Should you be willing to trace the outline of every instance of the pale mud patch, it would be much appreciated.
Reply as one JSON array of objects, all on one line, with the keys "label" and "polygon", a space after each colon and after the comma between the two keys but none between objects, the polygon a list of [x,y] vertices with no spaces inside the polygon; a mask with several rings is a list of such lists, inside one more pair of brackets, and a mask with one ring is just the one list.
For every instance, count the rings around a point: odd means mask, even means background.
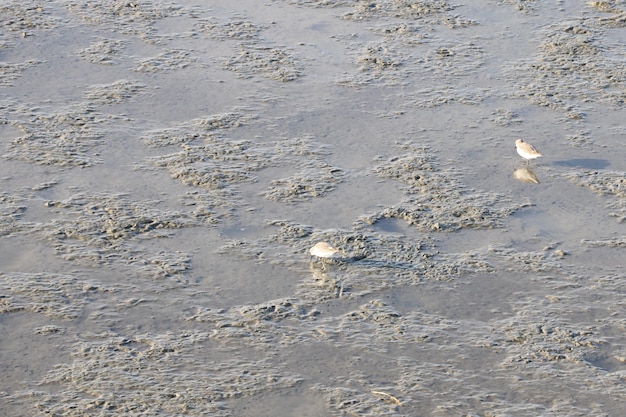
[{"label": "pale mud patch", "polygon": [[541,3],[534,0],[498,0],[498,3],[509,5],[513,6],[514,9],[520,12],[527,14],[532,14],[537,11],[538,3]]},{"label": "pale mud patch", "polygon": [[534,61],[520,64],[510,70],[516,73],[515,81],[519,88],[519,95],[538,105],[553,108],[565,113],[568,118],[575,120],[585,117],[585,109],[589,103],[598,102],[613,108],[622,108],[624,104],[624,95],[619,86],[626,75],[626,66],[615,56],[617,45],[602,44],[602,29],[584,20],[575,20],[547,26],[538,34],[542,40],[538,54]]},{"label": "pale mud patch", "polygon": [[614,1],[592,1],[588,3],[590,7],[592,7],[602,12],[611,13],[607,16],[601,16],[598,20],[601,25],[609,27],[622,28],[626,26],[626,10],[620,2]]},{"label": "pale mud patch", "polygon": [[4,18],[0,24],[6,29],[11,32],[16,32],[21,34],[21,36],[29,36],[35,31],[46,31],[54,29],[66,23],[66,20],[60,17],[48,8],[35,1],[28,1],[14,2],[9,5],[4,5],[0,7],[0,12]]},{"label": "pale mud patch", "polygon": [[[40,392],[20,394],[25,398],[35,399],[39,410],[66,413],[75,408],[83,410],[104,410],[108,413],[147,412],[154,410],[173,414],[189,412],[216,415],[230,415],[225,406],[243,396],[259,395],[276,390],[284,390],[298,385],[301,379],[295,374],[288,375],[266,361],[251,360],[243,356],[227,359],[223,354],[221,360],[211,361],[201,352],[206,349],[216,353],[207,344],[207,334],[192,332],[181,334],[166,333],[154,334],[139,334],[128,337],[109,332],[82,335],[73,350],[74,363],[72,367],[59,366],[47,376],[44,382],[48,384],[62,383],[68,388],[57,392],[52,396],[42,396]],[[95,396],[88,394],[105,386],[112,392],[125,391],[122,397]],[[95,361],[111,372],[104,373],[88,364]],[[73,369],[81,363],[85,366],[84,371],[77,374]],[[163,365],[170,369],[169,378],[163,379]],[[198,360],[203,356],[202,367],[206,372],[198,373]],[[197,385],[205,386],[207,390],[197,391]]]},{"label": "pale mud patch", "polygon": [[435,21],[442,15],[453,10],[454,6],[445,1],[398,2],[391,0],[383,0],[376,3],[358,3],[354,6],[354,12],[349,12],[342,17],[345,19],[362,20],[383,17],[381,16],[408,19],[424,19],[428,24],[430,19]]},{"label": "pale mud patch", "polygon": [[[98,147],[102,145],[103,127],[113,121],[115,117],[100,113],[87,103],[81,103],[60,109],[56,108],[47,113],[36,107],[28,107],[15,103],[9,103],[4,107],[8,115],[7,123],[22,131],[22,135],[12,140],[3,158],[20,160],[45,165],[54,165],[68,167],[86,167],[102,161],[95,154]],[[13,119],[14,114],[17,118]]]},{"label": "pale mud patch", "polygon": [[7,62],[0,63],[0,86],[4,86],[6,87],[14,85],[14,81],[18,80],[23,72],[28,69],[40,63],[32,60],[19,63],[5,63]]},{"label": "pale mud patch", "polygon": [[159,43],[154,26],[156,22],[167,17],[178,16],[188,12],[182,6],[167,2],[136,2],[98,1],[84,1],[82,2],[69,2],[66,6],[69,13],[89,25],[102,25],[108,27],[110,31],[114,31],[123,35],[130,35],[138,38],[148,43]]},{"label": "pale mud patch", "polygon": [[0,300],[0,313],[11,313],[21,311],[28,311],[34,313],[43,314],[51,318],[68,320],[80,318],[86,305],[95,294],[112,290],[99,287],[95,281],[90,282],[71,275],[45,274],[6,273],[2,275],[2,293],[12,295]]},{"label": "pale mud patch", "polygon": [[264,46],[245,44],[239,45],[239,52],[237,56],[230,59],[223,64],[225,68],[233,71],[242,77],[250,77],[257,73],[261,73],[272,79],[283,82],[293,81],[297,79],[301,76],[300,66],[297,61],[290,52],[280,47]]},{"label": "pale mud patch", "polygon": [[91,43],[86,47],[76,51],[76,55],[92,63],[106,65],[119,65],[121,60],[120,57],[127,43],[119,39],[105,38],[100,38],[99,40]]},{"label": "pale mud patch", "polygon": [[[485,54],[481,46],[472,41],[445,41],[434,34],[418,32],[401,27],[383,28],[376,29],[385,36],[380,43],[357,40],[346,37],[341,39],[348,49],[353,52],[354,60],[359,70],[338,78],[337,82],[341,85],[355,87],[379,83],[383,85],[412,87],[412,79],[416,76],[428,77],[437,82],[429,87],[440,95],[439,102],[432,105],[442,104],[447,101],[455,101],[455,95],[488,95],[487,90],[465,85],[450,85],[449,80],[454,77],[474,77],[485,64]],[[428,91],[423,87],[418,91],[411,91],[408,95],[424,101],[423,95]],[[396,36],[407,42],[406,36],[398,36],[407,33],[416,39],[408,45],[399,41]],[[448,90],[452,94],[443,94]],[[390,37],[389,32],[395,35]]]},{"label": "pale mud patch", "polygon": [[225,40],[229,39],[243,41],[249,41],[258,39],[263,31],[268,26],[256,24],[254,21],[243,18],[234,19],[226,19],[215,16],[208,18],[200,18],[194,27],[200,32],[208,34],[211,38],[219,40]]},{"label": "pale mud patch", "polygon": [[[623,224],[626,220],[626,172],[620,171],[600,170],[602,171],[589,171],[570,174],[564,176],[570,181],[579,186],[588,188],[596,194],[603,196],[608,196],[612,198],[606,203],[606,207],[609,211],[608,215],[616,219],[617,224]],[[596,246],[603,240],[607,242],[608,246],[624,246],[625,236],[619,237],[609,237],[591,244]]]},{"label": "pale mud patch", "polygon": [[0,236],[6,235],[14,233],[19,229],[17,220],[21,218],[26,210],[26,206],[21,204],[22,198],[4,193],[0,195],[0,217],[2,218],[2,222],[0,225]]},{"label": "pale mud patch", "polygon": [[169,49],[158,54],[158,56],[141,60],[134,71],[151,73],[165,71],[173,71],[183,69],[194,63],[197,59],[193,58],[188,50],[177,50]]},{"label": "pale mud patch", "polygon": [[316,142],[307,137],[260,142],[251,140],[231,139],[225,135],[228,130],[250,122],[255,117],[249,114],[234,112],[193,120],[174,127],[149,132],[142,138],[148,144],[159,147],[179,145],[183,151],[151,158],[151,164],[168,170],[174,178],[186,185],[198,187],[213,192],[230,189],[234,186],[257,181],[258,172],[275,166],[291,166],[299,170],[291,177],[273,180],[263,194],[267,199],[282,202],[301,201],[323,196],[335,189],[336,185],[342,181],[344,176],[342,169],[329,165],[325,157],[331,154],[330,147]]},{"label": "pale mud patch", "polygon": [[117,104],[129,101],[134,96],[144,91],[146,86],[141,83],[128,80],[120,80],[110,84],[102,84],[94,85],[88,88],[85,97],[89,102],[95,105]]},{"label": "pale mud patch", "polygon": [[618,171],[593,171],[595,172],[576,173],[565,176],[574,183],[580,186],[586,187],[592,190],[595,194],[613,196],[617,199],[621,200],[626,197],[626,173]]},{"label": "pale mud patch", "polygon": [[64,201],[49,201],[45,204],[57,217],[50,222],[33,225],[33,230],[53,246],[57,254],[64,259],[92,266],[114,265],[118,264],[133,265],[140,276],[181,279],[189,267],[189,256],[182,252],[157,251],[147,255],[138,244],[143,240],[165,238],[171,235],[173,230],[200,224],[202,220],[181,212],[162,211],[155,208],[157,201],[129,202],[127,195],[113,193],[99,195],[77,194]]}]

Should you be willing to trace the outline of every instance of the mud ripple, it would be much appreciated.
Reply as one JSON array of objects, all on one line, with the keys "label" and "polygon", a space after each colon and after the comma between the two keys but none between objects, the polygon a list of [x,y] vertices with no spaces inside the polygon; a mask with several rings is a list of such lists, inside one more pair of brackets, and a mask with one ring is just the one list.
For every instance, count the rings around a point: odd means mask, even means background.
[{"label": "mud ripple", "polygon": [[624,223],[626,220],[626,173],[622,171],[606,171],[595,171],[581,172],[570,174],[566,174],[565,177],[575,184],[579,186],[588,188],[595,193],[599,195],[612,197],[614,199],[606,203],[606,207],[613,211],[608,215],[615,218],[618,223]]},{"label": "mud ripple", "polygon": [[567,174],[566,177],[571,181],[580,186],[587,187],[596,194],[603,195],[613,196],[619,199],[626,199],[626,173],[622,171],[588,171],[590,172]]},{"label": "mud ripple", "polygon": [[231,39],[243,41],[249,41],[254,39],[258,39],[260,34],[265,27],[249,20],[237,19],[223,22],[216,18],[210,18],[208,19],[198,19],[198,22],[194,26],[199,32],[206,33],[212,38],[219,40]]},{"label": "mud ripple", "polygon": [[154,25],[158,20],[168,17],[184,15],[188,12],[182,6],[168,2],[123,2],[111,0],[101,1],[88,0],[79,2],[71,1],[66,6],[69,12],[89,24],[106,26],[110,30],[123,34],[136,36],[146,42],[151,43],[158,43],[158,39]]},{"label": "mud ripple", "polygon": [[92,43],[87,47],[76,51],[76,55],[92,63],[104,65],[115,65],[119,64],[122,50],[127,43],[124,41],[117,39],[101,38],[97,41]]},{"label": "mud ripple", "polygon": [[220,126],[224,119],[220,118],[192,122],[197,133],[190,132],[182,126],[149,133],[144,140],[151,144],[165,145],[180,144],[182,150],[176,153],[150,158],[151,165],[169,170],[172,177],[187,185],[210,190],[223,190],[234,185],[256,181],[255,172],[280,164],[297,165],[299,161],[304,161],[303,166],[294,177],[273,181],[265,195],[268,199],[284,202],[294,202],[322,196],[331,191],[343,178],[343,171],[326,163],[323,158],[328,154],[328,147],[316,143],[308,138],[281,139],[265,142],[258,142],[242,139],[228,139],[212,133],[214,129],[229,128],[239,123],[239,116],[234,116],[234,121]]},{"label": "mud ripple", "polygon": [[115,104],[125,102],[135,95],[142,92],[147,87],[143,84],[135,81],[125,80],[120,80],[109,84],[102,84],[94,85],[88,88],[85,94],[85,97],[90,103],[103,105],[110,104]]},{"label": "mud ripple", "polygon": [[96,293],[114,291],[71,275],[40,273],[3,273],[0,277],[0,288],[3,295],[0,299],[0,313],[9,313],[21,311],[26,311],[43,314],[51,318],[68,320],[76,319],[84,314],[84,308]]},{"label": "mud ripple", "polygon": [[582,103],[599,102],[616,109],[623,107],[626,97],[619,87],[626,78],[626,66],[621,60],[612,58],[610,51],[617,47],[609,45],[603,45],[600,41],[600,30],[583,21],[579,21],[547,26],[541,33],[543,40],[536,61],[516,66],[513,70],[518,75],[514,78],[521,91],[518,93],[537,105],[550,107],[564,112],[572,119],[583,118]]},{"label": "mud ripple", "polygon": [[127,337],[111,332],[81,335],[80,339],[73,347],[73,363],[59,366],[46,375],[43,382],[58,385],[60,389],[50,393],[17,393],[12,400],[35,399],[37,409],[42,413],[69,416],[83,415],[87,412],[95,412],[104,415],[182,414],[186,413],[223,416],[232,415],[231,403],[242,398],[265,394],[294,387],[300,383],[301,377],[276,368],[275,364],[262,360],[249,360],[240,355],[237,359],[211,360],[206,356],[199,369],[198,357],[207,344],[206,333],[193,332],[173,333],[139,334]]},{"label": "mud ripple", "polygon": [[40,61],[33,60],[30,60],[19,63],[12,63],[0,62],[0,86],[7,87],[13,86],[15,81],[21,77],[22,72],[41,63]]},{"label": "mud ripple", "polygon": [[162,52],[157,56],[152,58],[148,58],[140,61],[138,65],[135,69],[135,71],[140,72],[152,73],[166,71],[182,70],[198,60],[190,54],[188,50],[176,50],[170,49]]},{"label": "mud ripple", "polygon": [[9,5],[0,6],[0,14],[3,18],[0,21],[0,26],[5,28],[10,31],[19,32],[29,35],[36,30],[48,30],[56,28],[66,22],[50,11],[49,5],[43,6],[41,2],[37,1],[25,0],[27,1],[13,2]]},{"label": "mud ripple", "polygon": [[23,205],[23,199],[3,192],[0,196],[0,236],[5,236],[13,233],[20,229],[18,220],[20,220],[27,209],[26,205]]},{"label": "mud ripple", "polygon": [[336,184],[341,183],[345,176],[342,170],[336,167],[331,166],[326,163],[322,162],[320,163],[310,163],[292,177],[283,179],[273,180],[268,190],[264,194],[267,199],[286,203],[290,203],[307,200],[313,198],[322,197],[336,188]]},{"label": "mud ripple", "polygon": [[197,219],[185,213],[159,210],[155,208],[158,202],[132,202],[127,195],[112,193],[103,193],[98,195],[78,194],[64,201],[49,201],[45,205],[58,216],[52,222],[35,225],[34,230],[52,243],[57,253],[65,259],[83,263],[91,266],[123,264],[134,265],[141,274],[159,278],[173,277],[179,279],[183,276],[189,267],[190,257],[182,252],[155,251],[145,252],[139,244],[142,240],[168,237],[172,230],[199,224]]},{"label": "mud ripple", "polygon": [[287,49],[274,46],[268,46],[244,43],[239,46],[239,54],[223,63],[224,68],[233,71],[243,78],[249,78],[256,74],[262,74],[277,81],[287,82],[296,80],[302,76],[302,67]]},{"label": "mud ripple", "polygon": [[441,14],[453,10],[454,6],[445,1],[406,1],[382,0],[374,3],[366,2],[358,2],[354,7],[354,11],[346,13],[342,18],[352,20],[362,20],[375,18],[379,18],[382,16],[409,19],[420,19],[436,17]]},{"label": "mud ripple", "polygon": [[62,108],[58,108],[52,113],[46,113],[38,108],[23,109],[8,105],[9,116],[17,119],[8,119],[9,124],[21,130],[24,134],[12,140],[4,157],[10,159],[17,159],[44,165],[54,165],[64,167],[87,167],[101,161],[93,155],[93,150],[102,144],[103,127],[115,119],[115,116],[105,115],[98,112],[92,107],[84,103],[80,103]]}]

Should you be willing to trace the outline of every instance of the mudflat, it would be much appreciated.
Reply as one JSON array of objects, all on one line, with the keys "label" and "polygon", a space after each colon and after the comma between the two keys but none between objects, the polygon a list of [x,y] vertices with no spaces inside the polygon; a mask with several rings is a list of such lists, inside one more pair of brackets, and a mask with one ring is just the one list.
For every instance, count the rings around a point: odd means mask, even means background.
[{"label": "mudflat", "polygon": [[[626,238],[625,5],[617,1],[323,1],[319,0],[225,1],[9,1],[0,8],[0,415],[107,416],[183,415],[192,416],[617,416],[626,415],[626,277],[624,269]],[[517,138],[533,144],[544,156],[527,162],[515,152]],[[311,262],[310,249],[320,241],[338,249],[338,256]]]}]

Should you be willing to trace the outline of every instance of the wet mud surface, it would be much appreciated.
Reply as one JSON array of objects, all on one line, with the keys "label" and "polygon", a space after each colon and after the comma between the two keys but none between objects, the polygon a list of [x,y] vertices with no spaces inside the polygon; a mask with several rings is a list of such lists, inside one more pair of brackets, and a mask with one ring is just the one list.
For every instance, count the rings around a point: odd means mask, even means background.
[{"label": "wet mud surface", "polygon": [[[499,0],[486,2],[277,0],[261,3],[254,1],[7,1],[0,13],[0,416],[162,415],[213,416],[622,416],[626,411],[626,321],[624,257],[626,242],[626,148],[624,141],[626,7],[619,1],[573,2]],[[532,143],[544,156],[527,163],[514,152],[517,137]],[[311,259],[308,249],[321,240],[342,250],[334,259]]]}]

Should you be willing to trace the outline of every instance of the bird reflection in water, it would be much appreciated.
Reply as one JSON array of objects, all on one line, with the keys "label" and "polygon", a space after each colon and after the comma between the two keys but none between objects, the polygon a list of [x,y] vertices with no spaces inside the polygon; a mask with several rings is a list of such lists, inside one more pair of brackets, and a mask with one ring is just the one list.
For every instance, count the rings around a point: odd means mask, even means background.
[{"label": "bird reflection in water", "polygon": [[513,173],[513,177],[517,180],[521,182],[539,184],[541,183],[535,173],[528,167],[516,168]]}]

